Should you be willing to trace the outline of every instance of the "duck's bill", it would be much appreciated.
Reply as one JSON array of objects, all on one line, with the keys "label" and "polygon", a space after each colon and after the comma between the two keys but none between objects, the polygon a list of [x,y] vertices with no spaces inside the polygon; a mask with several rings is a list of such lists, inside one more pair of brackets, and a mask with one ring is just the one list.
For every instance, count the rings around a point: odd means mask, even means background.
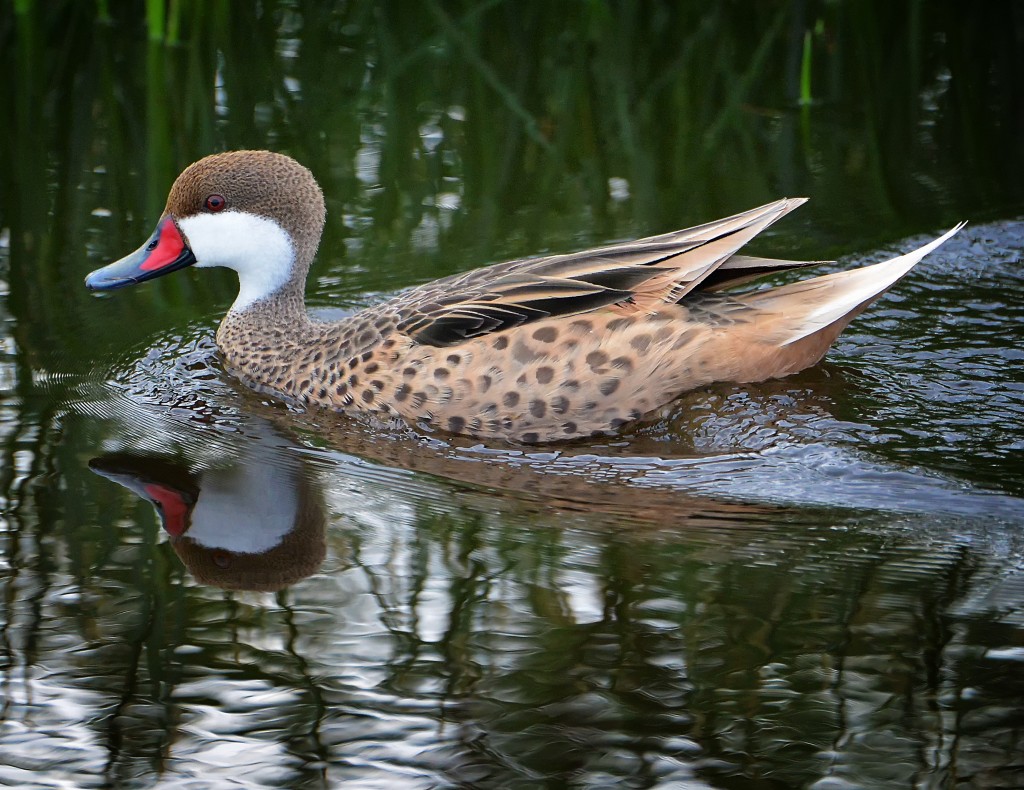
[{"label": "duck's bill", "polygon": [[198,486],[186,469],[160,459],[124,454],[111,454],[89,460],[89,467],[92,471],[126,488],[153,505],[160,517],[165,530],[173,537],[179,537],[185,533],[190,525],[191,513],[199,494]]},{"label": "duck's bill", "polygon": [[152,236],[143,246],[116,262],[92,272],[86,277],[85,284],[90,290],[97,291],[111,290],[138,283],[168,274],[196,263],[196,259],[171,216],[167,215],[162,218]]}]

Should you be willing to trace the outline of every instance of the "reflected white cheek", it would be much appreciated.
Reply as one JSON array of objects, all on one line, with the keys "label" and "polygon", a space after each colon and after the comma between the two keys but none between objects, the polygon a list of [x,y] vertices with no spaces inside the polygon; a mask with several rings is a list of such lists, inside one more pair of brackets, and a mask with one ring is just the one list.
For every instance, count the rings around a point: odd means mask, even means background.
[{"label": "reflected white cheek", "polygon": [[186,535],[202,546],[249,554],[260,554],[277,546],[296,524],[298,505],[295,479],[284,471],[265,463],[244,463],[232,468],[207,472],[202,478],[202,489],[191,516],[191,523]]},{"label": "reflected white cheek", "polygon": [[295,256],[295,250],[288,233],[272,219],[238,211],[225,211],[217,214],[202,214],[180,219],[178,223],[197,259],[196,267],[225,267],[237,271],[239,279],[239,294],[231,308],[234,312],[243,311],[253,304],[274,294],[291,278]]}]

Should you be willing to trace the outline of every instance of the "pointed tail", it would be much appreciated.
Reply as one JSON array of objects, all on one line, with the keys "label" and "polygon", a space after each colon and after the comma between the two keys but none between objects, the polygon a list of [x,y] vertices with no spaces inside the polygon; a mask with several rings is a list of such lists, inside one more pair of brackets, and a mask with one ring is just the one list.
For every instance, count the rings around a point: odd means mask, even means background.
[{"label": "pointed tail", "polygon": [[922,259],[963,228],[966,223],[962,222],[943,235],[913,251],[890,260],[852,270],[835,273],[797,282],[784,286],[746,295],[744,299],[752,308],[776,315],[774,332],[769,332],[774,342],[780,345],[789,345],[821,330],[838,323],[836,334],[863,309],[880,296]]}]

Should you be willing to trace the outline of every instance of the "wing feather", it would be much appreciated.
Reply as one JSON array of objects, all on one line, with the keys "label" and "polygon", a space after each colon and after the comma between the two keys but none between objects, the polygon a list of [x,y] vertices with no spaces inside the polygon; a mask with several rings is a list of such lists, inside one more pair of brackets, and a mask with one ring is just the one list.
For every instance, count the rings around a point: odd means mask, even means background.
[{"label": "wing feather", "polygon": [[446,346],[548,317],[575,315],[614,305],[627,310],[655,310],[661,304],[680,300],[707,280],[707,286],[722,287],[744,278],[805,264],[733,255],[739,248],[766,227],[802,203],[805,199],[784,199],[733,216],[691,228],[577,253],[507,262],[430,283],[398,296],[393,305],[399,315],[398,330],[425,345]]}]

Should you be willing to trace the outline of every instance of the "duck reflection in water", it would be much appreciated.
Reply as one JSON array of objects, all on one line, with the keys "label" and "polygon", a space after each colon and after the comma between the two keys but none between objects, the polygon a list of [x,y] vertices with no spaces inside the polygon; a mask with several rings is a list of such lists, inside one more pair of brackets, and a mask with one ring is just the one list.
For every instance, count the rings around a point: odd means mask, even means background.
[{"label": "duck reflection in water", "polygon": [[277,591],[317,572],[325,556],[325,510],[323,493],[299,465],[291,464],[273,465],[246,458],[229,467],[191,471],[181,463],[162,457],[118,452],[92,459],[88,465],[96,473],[119,484],[153,504],[172,547],[197,582],[230,590]]}]

